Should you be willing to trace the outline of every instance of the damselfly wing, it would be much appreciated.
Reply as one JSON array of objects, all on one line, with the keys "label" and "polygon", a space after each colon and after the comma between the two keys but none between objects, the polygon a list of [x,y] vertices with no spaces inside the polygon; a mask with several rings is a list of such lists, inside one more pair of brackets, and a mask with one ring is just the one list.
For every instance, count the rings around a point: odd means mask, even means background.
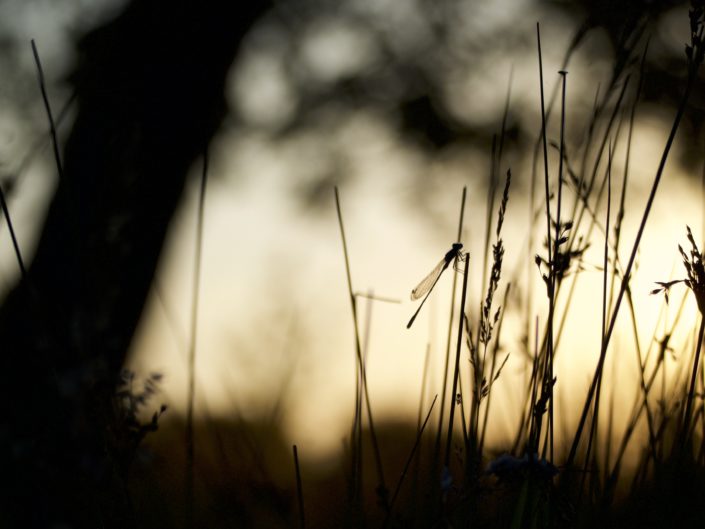
[{"label": "damselfly wing", "polygon": [[449,264],[443,258],[430,273],[412,290],[410,297],[412,301],[414,301],[419,299],[429,292],[442,273]]},{"label": "damselfly wing", "polygon": [[443,273],[450,264],[458,259],[462,254],[460,250],[464,246],[460,243],[454,243],[451,248],[434,268],[411,292],[411,300],[413,301],[425,296],[418,308],[407,325],[407,328],[410,328],[423,305]]},{"label": "damselfly wing", "polygon": [[442,273],[456,257],[462,247],[462,243],[454,243],[451,248],[428,275],[411,291],[411,300],[414,301],[419,299],[431,290]]}]

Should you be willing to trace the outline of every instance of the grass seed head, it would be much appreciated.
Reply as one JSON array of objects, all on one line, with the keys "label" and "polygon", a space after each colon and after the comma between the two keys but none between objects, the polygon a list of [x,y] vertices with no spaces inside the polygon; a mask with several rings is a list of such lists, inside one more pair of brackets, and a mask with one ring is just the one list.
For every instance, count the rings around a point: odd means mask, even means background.
[{"label": "grass seed head", "polygon": [[689,226],[686,226],[687,230],[687,237],[691,245],[690,253],[687,253],[679,243],[678,250],[681,255],[686,272],[687,278],[655,283],[659,286],[651,291],[651,295],[663,293],[666,301],[668,304],[670,288],[679,283],[683,283],[692,291],[695,296],[698,308],[701,314],[705,316],[705,266],[703,262],[703,257],[696,243]]}]

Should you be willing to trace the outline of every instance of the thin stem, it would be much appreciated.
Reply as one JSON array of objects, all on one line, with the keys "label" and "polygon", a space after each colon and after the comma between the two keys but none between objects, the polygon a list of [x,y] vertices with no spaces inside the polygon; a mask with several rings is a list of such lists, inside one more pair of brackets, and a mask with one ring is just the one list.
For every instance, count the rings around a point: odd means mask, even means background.
[{"label": "thin stem", "polygon": [[343,249],[348,290],[351,306],[354,330],[356,355],[365,400],[372,443],[379,483],[378,488],[379,499],[384,510],[388,512],[388,490],[385,483],[384,473],[381,454],[374,424],[369,395],[369,390],[366,375],[365,364],[362,355],[358,321],[357,308],[356,300],[352,286],[349,258],[339,198],[338,188],[334,187],[334,193],[337,213],[340,230]]},{"label": "thin stem", "polygon": [[[435,448],[435,453],[436,462],[440,452],[440,447],[444,421],[444,415],[448,381],[448,372],[450,360],[450,354],[452,338],[452,326],[454,317],[457,280],[457,274],[453,273],[453,278],[450,307],[450,313],[448,325],[443,376],[438,428],[436,433]],[[467,187],[463,186],[460,213],[456,241],[460,243],[462,236],[463,225],[464,219],[464,212],[466,203]]]},{"label": "thin stem", "polygon": [[27,275],[26,268],[22,256],[19,245],[13,225],[8,206],[6,201],[5,194],[0,186],[0,205],[7,223],[17,261],[19,266],[22,279],[26,279]]},{"label": "thin stem", "polygon": [[428,412],[423,423],[418,430],[414,444],[405,464],[396,487],[394,493],[390,502],[389,509],[386,515],[383,527],[387,527],[391,518],[392,510],[394,506],[400,490],[419,445],[424,431],[429,420],[438,397],[438,395],[436,395],[433,400]]},{"label": "thin stem", "polygon": [[422,382],[421,389],[419,406],[417,420],[417,429],[420,427],[421,423],[424,404],[426,396],[426,391],[428,379],[428,374],[430,357],[431,347],[430,343],[428,343],[426,349],[422,374]]},{"label": "thin stem", "polygon": [[[609,243],[609,227],[611,203],[611,178],[612,156],[613,152],[611,144],[608,151],[607,184],[607,203],[603,266],[602,318],[600,332],[600,347],[604,338],[607,315],[607,283],[608,273]],[[597,387],[593,411],[586,455],[583,469],[582,482],[579,494],[582,495],[585,480],[590,462],[590,457],[593,443],[597,435],[598,422],[599,416],[599,408],[602,380],[602,376],[600,376]]]},{"label": "thin stem", "polygon": [[[545,99],[544,92],[543,71],[540,32],[540,26],[538,22],[536,26],[539,67],[540,86],[541,118],[542,128],[541,128],[543,152],[544,164],[544,184],[546,211],[547,245],[547,262],[552,265],[553,261],[553,254],[551,240],[551,225],[550,202],[549,177],[547,145],[546,130]],[[551,286],[552,280],[549,279],[548,293],[549,301],[549,314],[548,329],[549,329],[547,354],[546,359],[552,357],[552,323],[553,301],[553,289]],[[541,420],[536,421],[536,435],[533,440],[532,453],[538,450],[541,428]],[[552,378],[548,379],[549,373],[545,362],[542,389],[542,394],[550,390],[546,386],[552,384]]]},{"label": "thin stem", "polygon": [[194,527],[194,513],[195,503],[194,478],[195,456],[194,427],[193,422],[195,398],[195,373],[198,315],[200,287],[203,235],[205,201],[208,170],[208,150],[206,146],[204,156],[197,211],[196,242],[194,261],[194,274],[192,288],[192,302],[190,339],[188,353],[188,379],[186,425],[186,438],[185,442],[186,452],[186,519],[187,527]]},{"label": "thin stem", "polygon": [[690,436],[690,428],[693,400],[695,393],[698,370],[704,332],[705,334],[705,318],[702,314],[699,328],[694,360],[689,389],[687,396],[685,412],[683,418],[681,433],[681,448],[684,448]]},{"label": "thin stem", "polygon": [[55,160],[60,179],[63,179],[63,165],[61,159],[58,140],[58,137],[48,97],[43,70],[37,49],[34,39],[31,39],[31,45],[37,69],[39,84],[45,108],[49,122]]},{"label": "thin stem", "polygon": [[544,176],[545,190],[546,210],[547,232],[548,260],[549,264],[552,260],[551,235],[550,231],[551,225],[550,204],[549,175],[547,145],[546,130],[546,121],[544,89],[541,45],[540,36],[540,26],[537,22],[537,38],[540,84],[541,116],[541,128],[544,164]]},{"label": "thin stem", "polygon": [[444,465],[448,470],[450,465],[450,456],[452,440],[452,435],[455,406],[455,396],[457,391],[459,374],[460,355],[462,343],[467,285],[470,265],[469,260],[469,254],[466,254],[466,258],[461,295],[460,311],[459,316],[457,342],[453,383],[451,397],[451,402],[447,436],[446,441]]},{"label": "thin stem", "polygon": [[305,520],[305,514],[303,493],[302,484],[299,461],[298,456],[297,446],[293,444],[293,454],[295,466],[296,481],[297,493],[298,507],[299,513],[299,525],[301,529],[305,529],[306,525]]},{"label": "thin stem", "polygon": [[[561,214],[562,190],[564,159],[565,143],[564,139],[565,133],[566,95],[567,71],[563,70],[559,72],[562,78],[561,105],[560,142],[559,162],[558,185],[556,212],[556,226],[554,243],[555,245],[553,256],[556,261],[560,253],[559,249],[561,232]],[[554,373],[553,362],[555,344],[551,344],[550,351],[547,361],[549,366],[549,397],[548,399],[550,443],[549,447],[550,461],[554,460],[554,409],[553,386]],[[557,263],[553,263],[551,280],[549,326],[551,341],[553,341],[553,320],[555,316],[557,273]]]}]

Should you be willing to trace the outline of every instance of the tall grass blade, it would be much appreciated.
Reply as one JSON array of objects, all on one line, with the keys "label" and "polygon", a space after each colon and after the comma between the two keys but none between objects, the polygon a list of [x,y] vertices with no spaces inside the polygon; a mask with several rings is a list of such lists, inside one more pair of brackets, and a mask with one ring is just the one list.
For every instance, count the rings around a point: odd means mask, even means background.
[{"label": "tall grass blade", "polygon": [[690,438],[691,432],[691,419],[694,397],[695,399],[697,377],[702,346],[705,330],[705,315],[701,314],[700,321],[691,377],[687,395],[685,411],[683,415],[681,431],[681,450],[684,450]]},{"label": "tall grass blade", "polygon": [[188,378],[185,446],[186,450],[186,471],[185,475],[186,489],[186,524],[188,528],[194,528],[195,498],[194,478],[195,466],[195,450],[194,427],[193,421],[194,413],[196,382],[196,356],[198,316],[200,293],[205,204],[209,159],[207,146],[204,155],[197,210],[196,243],[194,258],[194,272],[192,288],[191,320],[190,337],[188,352]]},{"label": "tall grass blade", "polygon": [[293,444],[293,454],[295,467],[296,483],[297,493],[297,497],[299,516],[299,526],[301,529],[305,529],[306,525],[305,518],[305,513],[303,492],[301,475],[298,454],[297,446]]},{"label": "tall grass blade", "polygon": [[38,75],[38,80],[46,112],[50,127],[54,155],[57,168],[60,178],[63,179],[63,166],[61,158],[57,132],[47,92],[44,74],[36,44],[34,39],[31,40],[31,45]]},{"label": "tall grass blade", "polygon": [[378,479],[377,493],[381,505],[385,512],[389,511],[388,492],[385,481],[382,459],[374,423],[369,394],[364,360],[362,354],[356,299],[352,285],[348,251],[343,222],[338,189],[336,186],[334,192],[336,208],[342,243],[347,281],[348,291],[351,306],[354,330],[356,357],[364,395],[364,402],[366,409]]},{"label": "tall grass blade", "polygon": [[452,442],[452,437],[454,417],[456,402],[456,396],[458,389],[458,384],[460,365],[460,356],[463,339],[464,320],[468,279],[470,266],[470,255],[466,254],[465,270],[464,271],[459,314],[458,331],[453,382],[451,396],[450,408],[444,460],[444,465],[447,470],[450,466],[450,458]]},{"label": "tall grass blade", "polygon": [[[443,376],[438,426],[436,434],[434,457],[434,465],[437,465],[441,451],[441,440],[445,418],[445,406],[447,394],[448,376],[452,338],[452,328],[455,312],[455,300],[457,288],[457,274],[453,274],[453,278],[451,296],[445,353]],[[467,188],[465,185],[462,191],[461,205],[458,226],[456,241],[460,242],[462,238],[462,234],[464,223],[464,215],[466,202]]]},{"label": "tall grass blade", "polygon": [[396,487],[392,496],[383,526],[383,527],[387,528],[391,518],[392,512],[402,485],[407,474],[410,466],[413,460],[421,440],[424,431],[429,420],[438,397],[438,395],[436,395],[433,400],[426,416],[422,424],[418,430],[414,444],[401,473]]}]

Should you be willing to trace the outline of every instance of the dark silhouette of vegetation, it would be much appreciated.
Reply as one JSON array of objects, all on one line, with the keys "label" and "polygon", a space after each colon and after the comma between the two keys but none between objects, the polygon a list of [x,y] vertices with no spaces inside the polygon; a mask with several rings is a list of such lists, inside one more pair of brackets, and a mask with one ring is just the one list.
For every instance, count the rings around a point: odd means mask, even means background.
[{"label": "dark silhouette of vegetation", "polygon": [[225,112],[223,89],[226,75],[244,33],[267,7],[263,1],[245,4],[211,1],[166,3],[151,0],[131,3],[118,17],[85,36],[79,44],[80,59],[71,80],[76,92],[77,115],[60,161],[61,175],[35,254],[21,283],[9,294],[0,311],[0,335],[3,349],[0,388],[4,408],[0,444],[3,456],[1,508],[4,527],[105,527],[126,528],[134,525],[123,481],[127,459],[113,451],[122,449],[122,440],[114,444],[107,426],[116,424],[113,396],[132,336],[139,320],[172,214],[179,202],[187,172],[215,132]]}]

